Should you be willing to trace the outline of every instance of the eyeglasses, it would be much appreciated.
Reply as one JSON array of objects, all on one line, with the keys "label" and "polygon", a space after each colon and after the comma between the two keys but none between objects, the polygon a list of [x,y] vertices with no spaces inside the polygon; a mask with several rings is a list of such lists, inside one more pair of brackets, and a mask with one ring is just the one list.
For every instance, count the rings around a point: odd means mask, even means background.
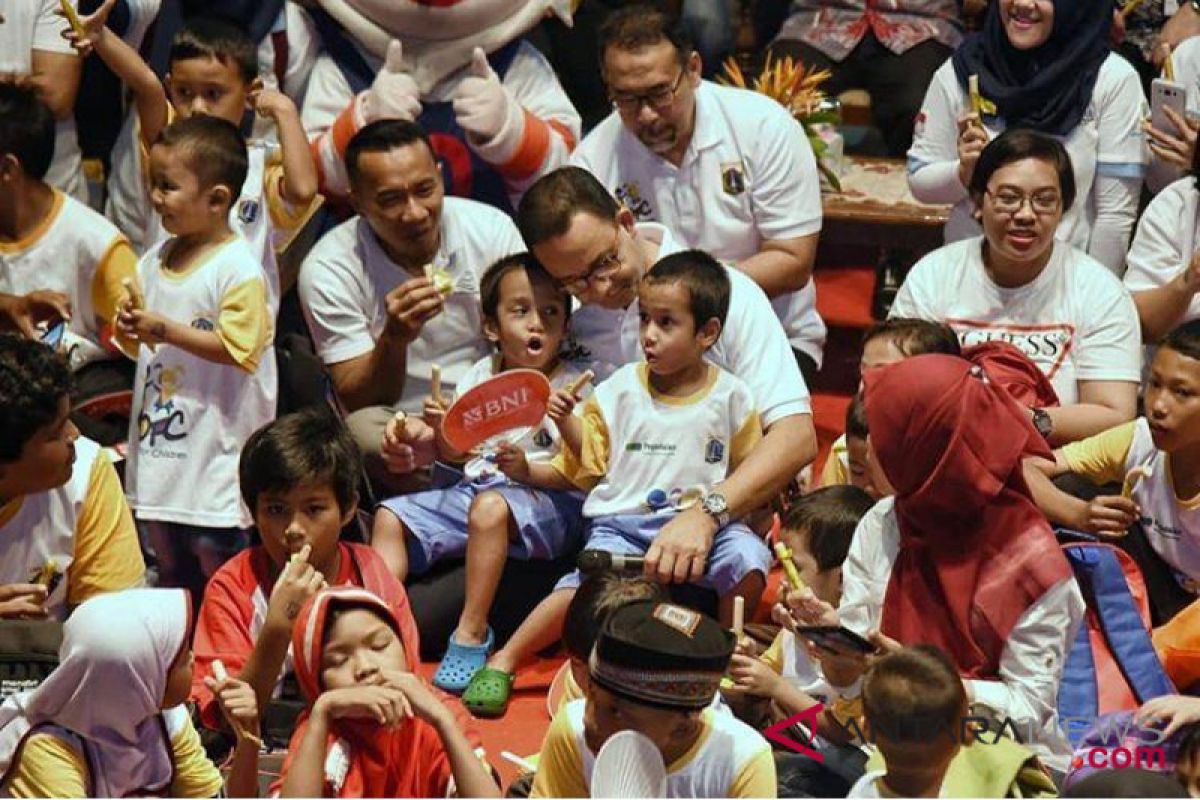
[{"label": "eyeglasses", "polygon": [[560,286],[572,295],[578,295],[586,291],[595,280],[606,278],[613,274],[622,264],[622,259],[620,253],[620,227],[614,231],[614,243],[610,250],[598,258],[586,272],[557,281]]},{"label": "eyeglasses", "polygon": [[644,103],[650,106],[652,110],[663,111],[671,105],[686,73],[687,69],[682,69],[670,88],[662,88],[646,94],[622,95],[610,95],[611,104],[621,112],[630,113],[635,113],[639,111]]},{"label": "eyeglasses", "polygon": [[1013,191],[1003,190],[995,192],[988,189],[984,191],[992,200],[992,206],[998,213],[1013,215],[1017,214],[1021,209],[1028,202],[1033,212],[1039,215],[1049,215],[1058,211],[1061,203],[1061,197],[1054,191],[1044,191],[1029,195]]}]

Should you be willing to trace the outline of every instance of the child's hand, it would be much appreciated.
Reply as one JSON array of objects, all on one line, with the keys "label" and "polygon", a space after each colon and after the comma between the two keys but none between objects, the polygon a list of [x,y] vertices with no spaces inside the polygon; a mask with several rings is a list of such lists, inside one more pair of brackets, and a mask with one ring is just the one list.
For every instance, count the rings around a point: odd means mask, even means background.
[{"label": "child's hand", "polygon": [[[68,40],[81,57],[88,57],[93,51],[97,40],[105,33],[107,20],[116,4],[116,0],[105,0],[93,14],[86,16],[82,15],[78,17],[82,31],[82,35],[71,26],[62,32],[62,36]],[[55,12],[60,16],[67,16],[61,9]]]},{"label": "child's hand", "polygon": [[239,740],[248,739],[257,740],[260,734],[260,724],[256,693],[249,683],[232,677],[219,681],[215,677],[209,676],[204,679],[205,685],[213,692],[230,727],[236,734]]},{"label": "child's hand", "polygon": [[759,649],[756,642],[752,637],[743,635],[735,644],[735,654],[739,654],[754,657],[758,655]]},{"label": "child's hand", "polygon": [[580,398],[566,389],[559,389],[552,394],[547,407],[547,414],[557,425],[572,415]]},{"label": "child's hand", "polygon": [[1135,713],[1135,723],[1146,726],[1166,724],[1162,731],[1164,739],[1170,736],[1183,727],[1200,721],[1200,698],[1180,695],[1168,695],[1155,698],[1142,705]]},{"label": "child's hand", "polygon": [[1134,500],[1118,495],[1098,496],[1083,506],[1077,519],[1072,522],[1072,526],[1081,531],[1098,535],[1118,537],[1126,535],[1129,527],[1139,519],[1140,511]]},{"label": "child's hand", "polygon": [[772,620],[784,628],[794,633],[797,625],[796,621],[787,605],[782,602],[777,602],[772,606],[771,613]]},{"label": "child's hand", "polygon": [[422,419],[429,427],[436,431],[440,430],[448,407],[444,403],[440,403],[431,396],[426,398],[424,402]]},{"label": "child's hand", "polygon": [[771,667],[758,658],[743,654],[735,653],[732,658],[729,673],[739,688],[751,694],[762,697],[773,697],[778,689],[781,678]]},{"label": "child's hand", "polygon": [[47,615],[44,605],[47,598],[47,587],[40,584],[13,583],[15,584],[0,584],[0,619],[15,618],[41,618]]},{"label": "child's hand", "polygon": [[528,482],[530,474],[530,469],[524,450],[510,443],[502,443],[495,455],[497,467],[511,480],[518,482]]},{"label": "child's hand", "polygon": [[804,626],[833,625],[840,625],[837,609],[830,604],[818,598],[808,586],[800,590],[788,588],[783,601],[796,625]]},{"label": "child's hand", "polygon": [[328,719],[367,719],[393,729],[413,714],[405,694],[391,685],[358,685],[323,692],[313,707],[313,716],[323,715]]},{"label": "child's hand", "polygon": [[381,457],[388,471],[394,474],[407,474],[420,467],[432,464],[436,457],[436,438],[435,431],[421,419],[411,416],[401,418],[394,417],[386,424],[380,449]]},{"label": "child's hand", "polygon": [[434,695],[420,677],[411,672],[386,669],[383,673],[385,685],[400,691],[407,700],[411,715],[433,724],[444,721],[450,710]]},{"label": "child's hand", "polygon": [[304,603],[327,585],[323,575],[308,562],[308,558],[311,553],[311,546],[306,544],[296,556],[288,561],[276,580],[269,599],[265,625],[277,630],[291,631],[295,619]]},{"label": "child's hand", "polygon": [[249,101],[256,112],[259,116],[277,121],[283,116],[290,114],[298,116],[298,111],[294,102],[285,94],[277,90],[268,88],[260,88],[250,94]]},{"label": "child's hand", "polygon": [[154,312],[135,307],[132,302],[127,300],[118,307],[116,323],[119,333],[129,339],[135,340],[148,345],[155,345],[165,342],[167,334],[168,319]]}]

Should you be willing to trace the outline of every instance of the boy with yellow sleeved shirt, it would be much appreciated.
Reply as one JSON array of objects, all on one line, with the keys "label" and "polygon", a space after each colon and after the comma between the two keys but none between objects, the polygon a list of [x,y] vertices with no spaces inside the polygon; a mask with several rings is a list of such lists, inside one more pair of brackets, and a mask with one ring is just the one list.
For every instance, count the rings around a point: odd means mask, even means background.
[{"label": "boy with yellow sleeved shirt", "polygon": [[[1055,451],[1055,461],[1027,460],[1025,474],[1037,504],[1052,522],[1080,531],[1109,536],[1126,536],[1126,546],[1140,562],[1146,578],[1156,622],[1164,622],[1200,595],[1200,320],[1178,327],[1164,338],[1153,359],[1144,397],[1146,415]],[[1067,472],[1077,473],[1097,484],[1122,484],[1120,495],[1102,495],[1088,501],[1061,492],[1049,479]]]},{"label": "boy with yellow sleeved shirt", "polygon": [[115,471],[105,452],[94,442],[81,437],[69,417],[71,377],[64,360],[39,343],[9,334],[0,336],[0,617],[37,616],[65,619],[71,609],[95,595],[141,585],[145,569],[134,524]]}]

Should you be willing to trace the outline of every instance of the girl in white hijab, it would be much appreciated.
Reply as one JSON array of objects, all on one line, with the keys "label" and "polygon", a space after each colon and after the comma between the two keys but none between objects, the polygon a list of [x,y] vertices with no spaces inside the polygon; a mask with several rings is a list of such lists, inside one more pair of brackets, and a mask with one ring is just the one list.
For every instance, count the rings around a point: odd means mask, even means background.
[{"label": "girl in white hijab", "polygon": [[[192,680],[191,602],[184,590],[135,589],[97,596],[80,605],[65,624],[59,667],[37,689],[10,697],[0,707],[0,795],[18,797],[121,797],[136,796],[212,797],[222,792],[222,775],[206,757],[185,706]],[[249,718],[244,714],[246,693],[253,700],[253,691],[243,682],[228,680],[214,686],[227,709],[238,708],[237,723],[256,733],[258,720],[251,701]],[[240,736],[229,788],[254,785],[258,749]]]}]

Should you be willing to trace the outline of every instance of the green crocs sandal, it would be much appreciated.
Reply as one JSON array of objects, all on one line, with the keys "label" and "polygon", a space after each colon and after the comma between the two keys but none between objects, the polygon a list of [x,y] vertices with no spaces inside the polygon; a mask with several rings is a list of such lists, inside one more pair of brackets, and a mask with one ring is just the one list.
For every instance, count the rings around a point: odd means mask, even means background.
[{"label": "green crocs sandal", "polygon": [[497,718],[503,716],[506,712],[515,675],[487,666],[485,666],[474,674],[461,698],[463,705],[475,716],[485,718]]}]

